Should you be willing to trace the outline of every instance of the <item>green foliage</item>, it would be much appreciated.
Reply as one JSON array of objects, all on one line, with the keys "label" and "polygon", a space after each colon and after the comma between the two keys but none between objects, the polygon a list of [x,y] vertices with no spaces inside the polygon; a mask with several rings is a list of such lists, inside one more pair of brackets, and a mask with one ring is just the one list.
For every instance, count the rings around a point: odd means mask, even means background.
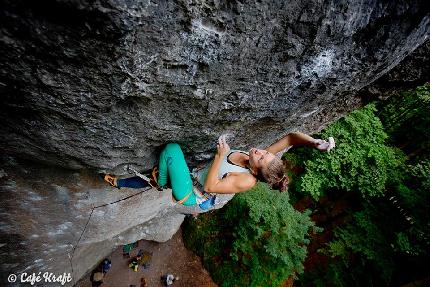
[{"label": "green foliage", "polygon": [[335,240],[328,243],[328,249],[330,254],[334,257],[339,256],[344,262],[347,268],[350,264],[350,257],[351,253],[358,255],[366,261],[362,263],[370,261],[376,263],[376,266],[383,276],[384,279],[388,282],[394,268],[393,259],[393,249],[390,243],[394,241],[393,235],[381,228],[379,224],[384,216],[379,213],[373,206],[368,205],[364,210],[353,214],[351,223],[335,230]]},{"label": "green foliage", "polygon": [[[430,165],[428,148],[430,148],[430,84],[379,105],[370,104],[331,125],[317,137],[326,139],[332,135],[336,141],[336,148],[329,153],[324,153],[308,148],[297,148],[283,156],[294,168],[290,174],[293,178],[289,192],[298,203],[304,196],[309,195],[321,201],[312,203],[318,210],[314,215],[318,215],[326,228],[320,239],[320,252],[330,257],[326,263],[303,274],[303,262],[306,256],[309,232],[317,229],[309,218],[309,212],[300,213],[289,204],[289,194],[270,191],[266,185],[260,183],[251,191],[238,195],[220,211],[202,215],[195,221],[190,220],[183,229],[186,245],[202,257],[205,266],[219,286],[279,286],[288,276],[302,274],[297,285],[326,286],[378,286],[390,284],[403,285],[393,279],[406,268],[408,264],[430,256]],[[343,211],[342,204],[349,204],[352,209],[348,212]],[[330,202],[333,197],[343,200]]]},{"label": "green foliage", "polygon": [[[376,105],[372,104],[354,112],[345,118],[331,125],[318,137],[325,138],[332,136],[336,139],[337,147],[329,154],[322,154],[315,151],[299,149],[288,157],[304,168],[304,173],[296,175],[295,194],[309,194],[318,199],[332,191],[336,194],[352,194],[358,191],[362,195],[358,202],[354,202],[354,208],[333,231],[332,239],[321,251],[331,256],[326,268],[316,269],[301,277],[301,283],[322,286],[328,285],[341,286],[371,286],[393,284],[393,275],[401,274],[409,262],[413,262],[430,255],[430,165],[428,148],[430,148],[430,85],[428,84],[413,91],[405,92],[399,97],[378,105],[380,112],[377,117]],[[395,144],[398,148],[389,147]],[[302,162],[296,159],[301,158]]]},{"label": "green foliage", "polygon": [[408,165],[407,176],[405,182],[398,185],[395,190],[397,196],[405,209],[406,209],[412,225],[408,228],[397,234],[397,243],[399,251],[416,255],[423,254],[430,249],[430,191],[430,161],[425,160],[414,165]]},{"label": "green foliage", "polygon": [[371,104],[354,112],[330,126],[321,134],[322,138],[334,137],[336,141],[336,148],[328,154],[313,150],[309,150],[298,152],[304,159],[303,164],[306,172],[300,179],[300,191],[311,194],[316,200],[329,189],[334,189],[348,191],[359,191],[364,197],[380,195],[384,193],[385,187],[390,179],[395,179],[400,176],[397,171],[399,166],[403,164],[404,158],[398,150],[385,144],[387,137],[380,120],[375,115],[375,105]]},{"label": "green foliage", "polygon": [[403,92],[400,96],[392,97],[386,102],[381,104],[381,110],[380,117],[388,134],[390,134],[390,143],[400,147],[410,158],[423,160],[423,157],[429,159],[429,154],[427,151],[430,147],[430,117],[430,82],[425,85],[412,90]]},{"label": "green foliage", "polygon": [[414,253],[416,252],[413,247],[407,235],[408,234],[402,233],[404,232],[400,232],[396,234],[397,236],[397,245],[399,246],[399,250],[403,252],[410,253]]},{"label": "green foliage", "polygon": [[[239,219],[238,225],[235,232],[236,236],[231,254],[233,259],[237,261],[251,271],[251,286],[265,286],[267,278],[271,278],[272,285],[277,286],[290,275],[303,272],[303,262],[306,255],[306,245],[309,241],[305,236],[313,225],[308,216],[310,212],[301,213],[295,210],[288,202],[288,193],[268,192],[268,188],[260,184],[255,191],[240,197],[236,206],[230,206],[226,211],[226,219]],[[241,217],[241,214],[248,214],[249,217]]]},{"label": "green foliage", "polygon": [[222,286],[278,286],[290,276],[303,272],[303,262],[306,256],[306,246],[309,242],[308,233],[312,230],[317,231],[309,217],[309,212],[301,213],[294,209],[289,203],[288,194],[270,190],[267,185],[259,183],[254,189],[243,194],[239,194],[222,210],[217,212],[217,214],[203,215],[203,219],[188,224],[185,231],[186,245],[200,255],[215,281]]},{"label": "green foliage", "polygon": [[423,162],[419,162],[414,166],[410,166],[410,170],[411,174],[414,178],[415,182],[414,185],[424,193],[427,194],[430,189],[430,161],[421,161]]}]

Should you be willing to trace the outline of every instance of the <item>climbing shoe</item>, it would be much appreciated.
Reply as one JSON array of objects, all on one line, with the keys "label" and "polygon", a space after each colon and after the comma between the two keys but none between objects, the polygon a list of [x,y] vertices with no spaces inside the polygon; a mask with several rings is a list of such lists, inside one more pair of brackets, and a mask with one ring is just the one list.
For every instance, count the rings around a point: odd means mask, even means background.
[{"label": "climbing shoe", "polygon": [[157,190],[162,191],[163,189],[163,188],[159,186],[157,181],[158,175],[158,169],[156,165],[152,170],[151,173],[151,179],[149,183],[151,186],[157,188]]},{"label": "climbing shoe", "polygon": [[117,182],[117,178],[109,174],[107,174],[104,176],[104,180],[109,183],[112,187],[114,187],[118,188],[118,187],[116,183]]}]

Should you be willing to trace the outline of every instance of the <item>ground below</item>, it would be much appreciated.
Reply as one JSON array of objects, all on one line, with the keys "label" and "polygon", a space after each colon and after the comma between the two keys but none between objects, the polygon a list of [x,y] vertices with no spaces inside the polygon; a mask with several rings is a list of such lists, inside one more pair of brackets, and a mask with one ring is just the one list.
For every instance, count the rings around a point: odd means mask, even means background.
[{"label": "ground below", "polygon": [[[178,287],[200,287],[204,286],[206,287],[217,286],[212,280],[208,273],[203,267],[199,257],[184,247],[182,236],[182,229],[180,229],[168,242],[160,243],[142,240],[138,242],[138,247],[134,248],[131,253],[131,257],[135,256],[140,249],[153,253],[149,268],[145,269],[140,266],[136,273],[127,266],[130,259],[123,258],[122,251],[122,247],[117,248],[108,258],[112,261],[112,267],[106,275],[104,281],[104,287],[128,287],[132,285],[139,287],[142,277],[146,278],[149,287],[163,286],[159,278],[164,274],[170,273],[181,278],[171,286]],[[88,274],[78,282],[77,286],[82,287],[91,287],[90,278],[90,274]]]}]

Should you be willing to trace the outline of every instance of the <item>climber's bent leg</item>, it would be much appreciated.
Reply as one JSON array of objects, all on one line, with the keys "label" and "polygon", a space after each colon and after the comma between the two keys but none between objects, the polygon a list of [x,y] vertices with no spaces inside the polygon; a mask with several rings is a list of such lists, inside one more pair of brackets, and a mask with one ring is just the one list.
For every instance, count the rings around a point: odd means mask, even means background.
[{"label": "climber's bent leg", "polygon": [[127,178],[117,180],[117,187],[120,188],[124,187],[129,188],[139,188],[148,187],[149,185],[149,183],[137,176],[133,177]]},{"label": "climber's bent leg", "polygon": [[183,199],[188,195],[188,199],[182,205],[192,205],[196,204],[196,196],[192,191],[193,185],[188,166],[187,165],[182,151],[179,145],[175,143],[169,143],[163,150],[160,155],[159,162],[159,167],[158,186],[165,186],[169,177],[174,198],[179,201]]}]

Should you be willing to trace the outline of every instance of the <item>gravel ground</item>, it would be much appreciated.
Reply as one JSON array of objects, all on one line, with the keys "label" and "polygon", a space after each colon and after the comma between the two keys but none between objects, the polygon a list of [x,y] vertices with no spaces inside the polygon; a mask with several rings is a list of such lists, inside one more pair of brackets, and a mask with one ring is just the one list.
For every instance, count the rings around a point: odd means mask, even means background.
[{"label": "gravel ground", "polygon": [[[185,248],[182,238],[182,228],[170,240],[164,243],[160,243],[149,241],[139,241],[138,247],[132,250],[131,255],[132,257],[136,255],[139,249],[153,253],[151,263],[149,269],[143,269],[141,266],[136,273],[128,267],[128,261],[131,259],[123,258],[122,253],[122,247],[118,248],[108,257],[112,262],[112,267],[106,275],[104,281],[103,287],[128,287],[131,285],[140,286],[141,278],[146,278],[149,287],[163,286],[159,278],[164,274],[170,273],[181,278],[171,286],[178,287],[200,287],[204,286],[213,287],[217,286],[202,265],[200,258]],[[82,287],[91,287],[90,279],[90,274],[88,274],[76,285]]]}]

